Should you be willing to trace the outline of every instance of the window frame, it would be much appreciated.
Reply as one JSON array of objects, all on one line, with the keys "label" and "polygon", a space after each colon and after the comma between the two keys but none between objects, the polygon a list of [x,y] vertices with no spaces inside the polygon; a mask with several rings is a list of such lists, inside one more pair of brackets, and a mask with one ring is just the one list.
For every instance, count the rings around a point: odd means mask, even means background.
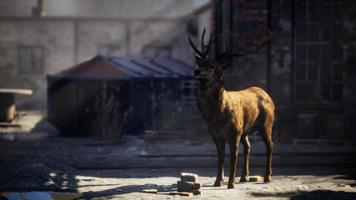
[{"label": "window frame", "polygon": [[[343,71],[341,67],[341,79],[335,81],[334,79],[335,72],[334,71],[336,66],[342,67],[344,63],[344,59],[337,60],[332,52],[329,65],[330,63],[328,74],[330,78],[326,81],[321,79],[321,70],[323,62],[322,61],[322,54],[321,52],[322,46],[327,45],[333,47],[333,45],[340,45],[343,51],[344,43],[342,39],[336,40],[335,39],[323,40],[324,33],[321,18],[314,22],[307,22],[308,13],[306,11],[309,6],[302,5],[302,1],[296,0],[292,0],[292,16],[291,20],[292,26],[292,58],[291,81],[291,94],[292,100],[296,105],[319,108],[340,108],[342,105],[345,98],[344,94],[345,86],[345,79]],[[308,40],[307,36],[301,41],[298,40],[297,26],[298,14],[297,6],[303,6],[305,17],[304,26],[315,23],[318,27],[318,41]],[[308,73],[308,66],[305,67],[304,73],[304,80],[298,80],[298,68],[301,66],[297,63],[311,64],[310,60],[308,60],[308,54],[307,49],[312,47],[316,47],[320,50],[318,52],[319,60],[314,63],[319,66],[316,70],[318,70],[316,80],[309,80]],[[313,91],[315,87],[321,91],[311,93],[311,94],[315,93],[319,95],[319,99],[312,99],[302,100],[298,99],[298,95],[297,90],[298,84],[303,84],[303,83],[312,85],[310,90]],[[332,87],[337,86],[335,85],[341,86],[340,99],[335,99]],[[303,46],[305,54],[303,62],[299,60],[297,51],[299,46]],[[328,98],[323,97],[322,90],[322,84],[327,84],[329,88]],[[339,23],[335,17],[333,19],[333,23]],[[305,35],[309,34],[307,28],[305,31]],[[335,9],[336,2],[333,5],[333,9]],[[310,0],[304,0],[307,4]],[[318,11],[320,12],[320,7]]]},{"label": "window frame", "polygon": [[[43,46],[37,45],[21,45],[17,47],[17,74],[22,75],[40,75],[44,73],[45,71],[44,61],[45,57],[44,55],[45,51]],[[29,62],[31,66],[26,68],[28,69],[27,70],[23,67],[23,63],[24,65],[26,60],[22,55],[26,55],[21,53],[21,51],[28,51],[29,53],[30,58]],[[40,52],[39,56],[38,57],[38,61],[35,57],[35,51]],[[34,65],[38,65],[36,66],[34,68]]]}]

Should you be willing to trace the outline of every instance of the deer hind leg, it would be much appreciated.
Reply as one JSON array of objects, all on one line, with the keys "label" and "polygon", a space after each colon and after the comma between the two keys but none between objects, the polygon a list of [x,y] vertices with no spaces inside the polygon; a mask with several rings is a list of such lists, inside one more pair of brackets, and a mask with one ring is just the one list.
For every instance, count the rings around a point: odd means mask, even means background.
[{"label": "deer hind leg", "polygon": [[247,182],[249,178],[249,168],[250,150],[250,145],[251,147],[247,134],[246,134],[242,136],[241,141],[243,145],[244,149],[244,164],[241,177],[239,181],[240,182]]},{"label": "deer hind leg", "polygon": [[262,129],[261,132],[262,137],[266,147],[266,157],[267,155],[266,169],[264,177],[264,182],[269,182],[271,181],[272,169],[272,153],[273,149],[272,132],[272,127],[273,119],[269,119],[267,116],[267,119],[266,119]]},{"label": "deer hind leg", "polygon": [[216,179],[214,185],[216,187],[220,187],[224,181],[224,167],[225,149],[225,141],[222,139],[220,139],[213,137],[215,145],[216,145],[218,157],[218,171]]}]

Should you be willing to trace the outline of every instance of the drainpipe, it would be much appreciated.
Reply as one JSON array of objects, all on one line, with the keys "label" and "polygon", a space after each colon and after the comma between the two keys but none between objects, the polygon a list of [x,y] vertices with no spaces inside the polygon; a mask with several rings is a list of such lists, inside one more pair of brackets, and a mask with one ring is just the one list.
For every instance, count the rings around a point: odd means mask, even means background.
[{"label": "drainpipe", "polygon": [[[267,48],[267,69],[266,73],[267,77],[267,90],[270,94],[271,90],[271,75],[272,77],[271,68],[271,64],[272,54],[271,50],[272,46],[271,41],[268,41]],[[267,25],[269,29],[271,29],[272,21],[272,0],[267,0],[267,13],[268,11],[267,18]]]},{"label": "drainpipe", "polygon": [[38,0],[37,2],[37,6],[32,8],[32,15],[36,17],[44,17],[45,15],[45,0]]},{"label": "drainpipe", "polygon": [[45,15],[45,0],[38,0],[39,15],[42,17],[46,16]]},{"label": "drainpipe", "polygon": [[223,31],[222,23],[222,0],[214,0],[214,15],[215,21],[214,19],[215,37],[215,55],[218,56],[221,54],[222,47],[220,37]]}]

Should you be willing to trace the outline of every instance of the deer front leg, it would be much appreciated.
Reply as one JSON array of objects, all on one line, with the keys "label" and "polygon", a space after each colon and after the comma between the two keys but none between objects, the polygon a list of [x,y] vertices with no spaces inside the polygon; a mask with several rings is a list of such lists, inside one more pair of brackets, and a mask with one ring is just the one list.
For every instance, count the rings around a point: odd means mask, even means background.
[{"label": "deer front leg", "polygon": [[249,173],[249,168],[250,150],[250,143],[247,135],[243,135],[245,136],[242,136],[241,141],[243,143],[244,151],[244,164],[241,177],[239,182],[246,182],[248,181]]},{"label": "deer front leg", "polygon": [[239,139],[235,139],[231,141],[230,142],[229,147],[230,145],[230,171],[228,185],[228,189],[232,189],[235,188],[235,179],[236,173],[237,161],[238,153]]},{"label": "deer front leg", "polygon": [[218,158],[218,171],[216,179],[214,185],[216,187],[220,187],[224,181],[224,166],[225,148],[225,142],[223,139],[219,138],[217,138],[213,136],[214,142],[216,146],[217,150]]}]

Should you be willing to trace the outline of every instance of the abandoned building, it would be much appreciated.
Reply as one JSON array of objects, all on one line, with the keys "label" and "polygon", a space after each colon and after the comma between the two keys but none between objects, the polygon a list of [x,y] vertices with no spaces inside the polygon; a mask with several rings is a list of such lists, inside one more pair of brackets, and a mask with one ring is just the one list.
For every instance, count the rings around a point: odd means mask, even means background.
[{"label": "abandoned building", "polygon": [[[206,5],[207,0],[159,0],[153,4],[136,0],[128,0],[120,1],[112,0],[104,4],[100,1],[95,0],[85,1],[70,0],[58,1],[49,0],[41,1],[33,0],[29,1],[25,0],[5,0],[0,2],[0,82],[1,88],[16,88],[33,90],[33,95],[29,97],[23,97],[19,96],[16,100],[18,108],[29,110],[38,109],[46,113],[46,90],[46,74],[55,74],[69,67],[82,62],[99,54],[114,57],[123,57],[136,56],[150,58],[160,56],[169,56],[193,66],[194,56],[186,42],[186,34],[198,29],[197,24],[202,24],[210,28],[210,17],[211,13]],[[36,12],[41,8],[45,9],[45,12]],[[44,8],[39,4],[44,1]]]},{"label": "abandoned building", "polygon": [[[235,52],[244,52],[264,40],[268,29],[272,29],[273,37],[266,47],[256,54],[232,60],[230,68],[225,72],[226,86],[230,89],[242,89],[253,85],[262,87],[268,91],[276,103],[277,117],[274,136],[276,140],[287,141],[295,139],[355,140],[355,130],[352,125],[356,122],[355,50],[356,30],[356,2],[352,0],[250,0],[180,1],[176,0],[162,1],[161,10],[148,9],[143,12],[139,9],[124,10],[127,1],[110,1],[121,8],[120,12],[92,0],[86,3],[96,6],[78,7],[84,1],[65,1],[73,2],[72,10],[58,9],[63,4],[46,1],[46,14],[42,16],[40,12],[31,13],[31,7],[40,8],[36,3],[28,3],[20,8],[7,0],[0,3],[4,6],[0,13],[0,51],[1,87],[21,88],[34,90],[33,101],[40,105],[34,108],[46,109],[48,100],[48,118],[53,120],[54,114],[53,106],[56,104],[52,98],[60,72],[98,54],[104,55],[96,58],[108,61],[105,65],[111,65],[122,70],[117,76],[129,76],[117,82],[123,82],[127,89],[119,90],[127,95],[118,95],[129,103],[136,99],[127,91],[145,92],[149,83],[138,84],[134,91],[128,88],[135,86],[126,80],[144,76],[123,70],[131,66],[135,68],[137,64],[117,64],[115,60],[106,60],[111,57],[117,57],[122,61],[135,56],[151,60],[162,56],[166,56],[190,66],[194,66],[194,54],[187,41],[187,34],[198,41],[203,28],[207,27],[208,32],[214,33],[214,49],[216,56],[227,50]],[[138,130],[156,128],[147,118],[137,118],[141,125],[130,125]],[[146,113],[139,106],[131,109],[143,116],[152,115],[152,110]],[[57,74],[48,77],[48,86],[45,80],[46,74]],[[86,90],[82,85],[80,91],[91,90],[88,84]],[[92,88],[102,88],[105,84],[100,84]],[[149,98],[141,97],[143,101],[150,102]],[[160,80],[155,74],[151,80]],[[50,99],[46,98],[47,85]],[[142,121],[152,125],[144,127]],[[171,88],[181,88],[172,84]],[[177,12],[168,12],[174,8]],[[103,76],[104,81],[110,78]],[[98,6],[98,10],[90,10]],[[92,71],[99,74],[103,72]]]},{"label": "abandoned building", "polygon": [[254,1],[221,1],[214,1],[215,13],[215,27],[217,45],[216,49],[217,55],[227,49],[231,49],[235,52],[244,52],[255,43],[261,42],[265,37],[268,27],[273,31],[273,37],[268,46],[257,54],[233,60],[233,65],[226,74],[226,85],[232,89],[241,89],[253,85],[261,86],[270,92],[276,104],[277,110],[277,120],[275,126],[275,137],[281,140],[287,138],[344,140],[355,139],[355,129],[352,125],[356,122],[355,107],[356,109],[355,64],[356,17],[355,19],[356,2],[351,0],[336,1],[332,0],[300,0],[280,1],[276,0]]},{"label": "abandoned building", "polygon": [[47,76],[48,84],[48,120],[60,130],[61,134],[72,136],[99,136],[103,137],[117,136],[122,132],[134,134],[142,133],[146,130],[167,129],[171,131],[176,130],[183,113],[176,111],[183,108],[191,108],[195,101],[194,96],[195,81],[192,79],[193,67],[167,57],[159,57],[155,59],[135,58],[121,58],[98,56],[53,75]]}]

